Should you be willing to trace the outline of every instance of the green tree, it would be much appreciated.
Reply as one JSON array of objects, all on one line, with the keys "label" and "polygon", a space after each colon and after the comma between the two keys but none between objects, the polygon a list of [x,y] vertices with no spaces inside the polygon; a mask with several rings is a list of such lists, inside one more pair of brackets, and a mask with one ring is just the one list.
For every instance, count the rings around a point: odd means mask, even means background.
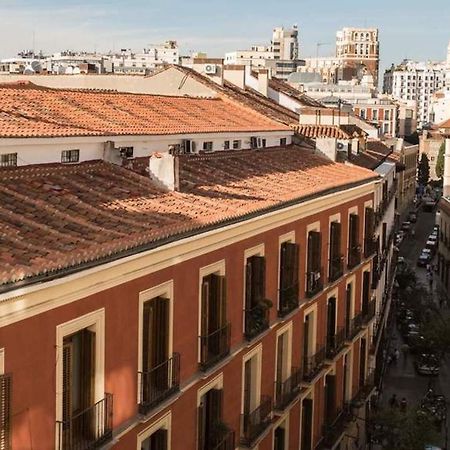
[{"label": "green tree", "polygon": [[438,178],[442,178],[444,173],[444,161],[445,147],[445,143],[442,143],[439,149],[438,155],[435,168],[436,175]]},{"label": "green tree", "polygon": [[418,178],[418,183],[425,186],[428,184],[429,180],[430,173],[429,162],[428,158],[426,154],[422,153],[418,168],[418,173],[417,180]]}]

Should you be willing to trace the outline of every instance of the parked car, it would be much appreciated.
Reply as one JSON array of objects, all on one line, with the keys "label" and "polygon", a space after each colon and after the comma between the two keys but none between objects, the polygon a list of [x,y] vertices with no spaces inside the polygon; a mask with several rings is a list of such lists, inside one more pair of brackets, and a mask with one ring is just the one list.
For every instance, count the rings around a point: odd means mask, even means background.
[{"label": "parked car", "polygon": [[432,257],[431,250],[427,248],[424,248],[421,253],[417,261],[417,266],[420,267],[424,267],[431,262]]},{"label": "parked car", "polygon": [[440,368],[440,360],[438,356],[434,354],[424,354],[424,353],[417,356],[415,363],[415,367],[418,373],[422,375],[428,375],[435,376],[439,374]]},{"label": "parked car", "polygon": [[437,242],[438,238],[438,237],[437,233],[433,232],[433,234],[432,232],[428,238],[428,240]]},{"label": "parked car", "polygon": [[431,251],[432,255],[434,255],[436,251],[437,245],[437,241],[429,239],[426,243],[426,249],[432,250]]}]

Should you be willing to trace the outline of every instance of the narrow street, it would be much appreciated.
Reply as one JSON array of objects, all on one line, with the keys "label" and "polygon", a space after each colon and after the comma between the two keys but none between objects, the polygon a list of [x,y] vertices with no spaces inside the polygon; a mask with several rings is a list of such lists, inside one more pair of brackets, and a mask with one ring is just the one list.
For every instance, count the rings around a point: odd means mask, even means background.
[{"label": "narrow street", "polygon": [[[399,400],[405,397],[409,406],[414,406],[419,403],[427,391],[430,380],[433,380],[435,392],[446,395],[447,401],[450,399],[450,363],[448,359],[443,361],[439,376],[435,377],[429,377],[418,374],[414,367],[414,357],[408,354],[405,359],[400,351],[400,358],[397,363],[392,363],[386,373],[382,395],[382,403],[386,405],[394,392]],[[419,281],[428,287],[428,282],[426,276],[426,268],[417,267],[416,263],[421,251],[425,246],[427,238],[432,231],[435,221],[435,213],[432,213],[420,211],[415,226],[415,237],[408,236],[400,246],[400,256],[404,257],[409,265],[415,272]],[[395,348],[400,349],[404,342],[396,327],[393,332],[390,349],[391,353]],[[438,274],[434,274],[434,299],[437,303],[437,294]],[[444,312],[448,314],[448,309]],[[445,438],[443,435],[443,442]]]}]

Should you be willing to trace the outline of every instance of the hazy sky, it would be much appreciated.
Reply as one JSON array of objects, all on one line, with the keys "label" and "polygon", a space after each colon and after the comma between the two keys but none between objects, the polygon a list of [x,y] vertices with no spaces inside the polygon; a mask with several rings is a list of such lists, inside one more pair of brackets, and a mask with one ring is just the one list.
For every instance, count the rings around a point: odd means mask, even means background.
[{"label": "hazy sky", "polygon": [[107,50],[125,48],[140,49],[150,43],[157,43],[170,39],[177,40],[183,52],[187,54],[191,50],[207,52],[209,56],[222,56],[227,51],[247,48],[253,44],[269,44],[273,27],[298,24],[300,31],[301,56],[315,56],[317,42],[332,44],[321,48],[320,55],[333,55],[336,30],[345,26],[374,26],[380,29],[382,68],[393,62],[399,62],[406,57],[414,59],[444,59],[450,36],[450,0],[370,0],[278,0],[269,2],[258,0],[91,0],[0,0],[0,57],[14,56],[19,50],[32,48],[34,40],[35,49],[50,52],[65,49]]}]

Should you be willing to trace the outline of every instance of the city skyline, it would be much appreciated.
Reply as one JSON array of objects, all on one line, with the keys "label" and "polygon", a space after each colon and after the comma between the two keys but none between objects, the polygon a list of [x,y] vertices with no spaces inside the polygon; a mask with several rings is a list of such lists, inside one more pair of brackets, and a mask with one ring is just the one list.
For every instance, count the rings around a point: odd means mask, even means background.
[{"label": "city skyline", "polygon": [[[400,1],[393,5],[384,0],[366,10],[355,11],[358,2],[352,0],[339,5],[338,11],[328,7],[328,13],[324,13],[324,2],[320,5],[308,0],[297,4],[290,0],[273,6],[268,5],[258,11],[254,0],[241,4],[233,0],[224,4],[214,1],[197,0],[186,5],[176,0],[159,4],[152,2],[148,4],[135,0],[124,7],[118,1],[96,1],[93,5],[84,0],[70,1],[59,7],[53,0],[4,2],[0,7],[0,15],[9,19],[2,26],[0,32],[0,58],[14,57],[19,51],[26,49],[42,50],[47,53],[55,52],[67,49],[97,51],[119,50],[123,48],[141,49],[150,43],[158,43],[170,39],[177,40],[184,55],[192,51],[206,51],[210,57],[224,56],[224,52],[248,48],[254,44],[269,45],[272,29],[277,26],[291,27],[295,22],[300,30],[300,58],[315,56],[317,42],[328,44],[320,47],[320,56],[332,56],[335,50],[335,32],[342,27],[377,27],[380,31],[380,67],[382,71],[393,63],[400,63],[405,57],[417,60],[444,60],[450,33],[446,25],[450,20],[450,14],[444,0],[436,0],[434,8],[414,13],[417,1],[409,2],[407,24],[399,20],[405,12]],[[211,22],[211,17],[220,18],[215,22]],[[292,7],[298,8],[298,13],[293,13]],[[247,25],[251,13],[251,28]]]}]

